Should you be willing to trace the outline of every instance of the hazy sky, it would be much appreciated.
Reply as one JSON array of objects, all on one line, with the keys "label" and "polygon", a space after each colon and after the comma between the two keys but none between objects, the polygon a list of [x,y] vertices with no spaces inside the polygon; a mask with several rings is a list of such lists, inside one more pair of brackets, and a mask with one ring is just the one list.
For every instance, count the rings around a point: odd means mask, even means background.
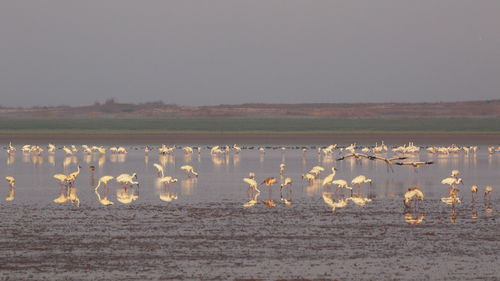
[{"label": "hazy sky", "polygon": [[149,1],[127,0],[41,1],[1,0],[0,5],[0,105],[8,106],[55,105],[84,105],[114,97],[121,102],[141,102],[161,100],[182,105],[229,104],[248,102],[289,103],[314,102],[371,102],[440,101],[500,98],[500,0],[375,0],[337,1],[209,0]]}]

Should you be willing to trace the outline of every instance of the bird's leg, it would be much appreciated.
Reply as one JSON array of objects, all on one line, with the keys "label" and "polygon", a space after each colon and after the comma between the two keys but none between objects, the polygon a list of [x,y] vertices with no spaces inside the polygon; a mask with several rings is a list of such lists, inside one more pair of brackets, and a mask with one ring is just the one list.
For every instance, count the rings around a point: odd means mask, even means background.
[{"label": "bird's leg", "polygon": [[104,199],[107,199],[107,197],[109,193],[109,188],[107,184],[104,185],[105,187]]},{"label": "bird's leg", "polygon": [[359,198],[360,196],[360,183],[358,183],[357,197]]}]

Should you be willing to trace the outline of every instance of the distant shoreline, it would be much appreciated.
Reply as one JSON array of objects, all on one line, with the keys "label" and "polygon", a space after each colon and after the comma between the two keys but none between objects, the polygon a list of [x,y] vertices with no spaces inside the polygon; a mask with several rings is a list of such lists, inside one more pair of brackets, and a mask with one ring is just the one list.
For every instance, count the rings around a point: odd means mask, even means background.
[{"label": "distant shoreline", "polygon": [[143,134],[139,131],[131,133],[115,133],[111,131],[106,133],[79,133],[75,132],[57,133],[8,133],[0,131],[0,142],[4,144],[10,142],[17,144],[69,143],[86,143],[91,144],[95,143],[112,144],[116,143],[125,144],[158,144],[162,143],[175,144],[231,144],[235,143],[242,144],[288,144],[293,145],[310,144],[348,144],[354,142],[365,145],[370,145],[383,140],[388,144],[402,144],[411,141],[421,145],[432,144],[443,144],[496,145],[500,144],[500,132],[480,132],[462,133],[452,132],[448,133],[434,132],[347,132],[328,133],[306,132],[281,132],[277,133],[269,132],[222,132],[218,133],[208,132],[195,132],[161,133],[153,134],[149,133]]}]

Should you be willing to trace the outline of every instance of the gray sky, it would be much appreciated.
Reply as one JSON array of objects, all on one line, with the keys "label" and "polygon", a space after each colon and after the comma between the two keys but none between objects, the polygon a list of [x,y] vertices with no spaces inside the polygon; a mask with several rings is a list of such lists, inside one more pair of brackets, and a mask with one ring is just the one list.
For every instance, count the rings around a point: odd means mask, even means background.
[{"label": "gray sky", "polygon": [[74,0],[44,1],[1,0],[0,8],[0,104],[6,106],[59,105],[84,105],[114,97],[121,102],[142,102],[159,100],[183,105],[230,104],[247,102],[286,103],[319,102],[363,102],[450,101],[500,98],[500,0],[399,0],[333,1],[256,0],[198,1]]}]

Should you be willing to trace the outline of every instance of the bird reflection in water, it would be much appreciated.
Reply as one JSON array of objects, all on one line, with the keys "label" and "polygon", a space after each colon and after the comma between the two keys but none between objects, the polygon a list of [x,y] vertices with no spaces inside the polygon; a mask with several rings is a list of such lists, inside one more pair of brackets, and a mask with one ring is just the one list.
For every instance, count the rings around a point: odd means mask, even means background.
[{"label": "bird reflection in water", "polygon": [[487,214],[491,214],[493,213],[493,209],[491,201],[485,201],[485,210]]},{"label": "bird reflection in water", "polygon": [[30,161],[30,154],[25,152],[23,152],[22,157],[23,164],[24,163],[29,163]]},{"label": "bird reflection in water", "polygon": [[39,155],[32,155],[31,160],[32,164],[35,166],[42,166],[44,161],[43,156]]},{"label": "bird reflection in water", "polygon": [[15,161],[15,159],[16,159],[14,154],[9,154],[6,160],[8,166],[9,165],[13,165]]},{"label": "bird reflection in water", "polygon": [[238,167],[238,166],[240,162],[240,155],[238,154],[234,154],[233,159],[233,165],[234,167]]},{"label": "bird reflection in water", "polygon": [[183,159],[184,163],[188,163],[192,162],[192,155],[194,154],[190,153],[186,153],[188,154],[184,154]]},{"label": "bird reflection in water", "polygon": [[452,210],[450,216],[450,220],[452,223],[456,223],[457,220],[457,216],[458,214],[455,208],[452,208]]},{"label": "bird reflection in water", "polygon": [[87,164],[91,163],[92,159],[92,155],[88,154],[84,154],[86,155],[83,155],[83,160],[82,158],[83,162],[85,162]]},{"label": "bird reflection in water", "polygon": [[98,191],[96,190],[95,189],[95,193],[97,197],[98,202],[103,205],[105,206],[109,206],[114,204],[114,202],[113,202],[109,200],[108,201],[107,195],[109,194],[105,193],[103,198],[102,199]]},{"label": "bird reflection in water", "polygon": [[215,166],[220,167],[223,163],[224,165],[225,158],[224,158],[221,156],[216,154],[212,154],[212,158],[211,156],[212,162]]},{"label": "bird reflection in water", "polygon": [[[266,178],[261,184],[261,185],[264,184],[267,186],[268,186],[268,199],[263,201],[264,204],[270,208],[272,208],[276,206],[278,204],[273,200],[272,199],[272,185],[273,185],[277,182],[276,178],[272,177],[268,177],[270,178]],[[263,154],[262,152],[261,154]]]},{"label": "bird reflection in water", "polygon": [[63,191],[63,192],[60,193],[60,196],[54,199],[53,202],[58,203],[63,203],[67,202],[76,203],[76,205],[79,209],[80,205],[80,200],[77,194],[77,190],[78,191],[76,186],[70,186],[67,193]]},{"label": "bird reflection in water", "polygon": [[9,191],[8,196],[4,199],[7,201],[13,201],[15,197],[15,179],[13,177],[9,176],[8,176],[4,178],[8,181],[9,185]]},{"label": "bird reflection in water", "polygon": [[474,220],[478,218],[478,216],[477,209],[475,205],[472,205],[471,212],[471,218],[474,219]]},{"label": "bird reflection in water", "polygon": [[408,212],[404,213],[404,219],[407,224],[412,225],[417,225],[423,222],[424,218],[424,215],[422,214],[418,214],[411,212]]},{"label": "bird reflection in water", "polygon": [[89,165],[89,184],[90,186],[94,186],[95,184],[95,178],[94,176],[95,166],[91,165],[90,167]]},{"label": "bird reflection in water", "polygon": [[171,189],[171,183],[174,183],[178,181],[176,178],[173,178],[169,176],[159,178],[158,182],[162,185],[160,189],[160,200],[164,201],[165,202],[171,202],[178,199],[178,196],[176,192],[172,192]]},{"label": "bird reflection in water", "polygon": [[280,186],[280,200],[287,206],[291,206],[292,204],[291,197],[292,199],[292,185],[293,181],[292,178],[288,177],[282,179],[282,183]]},{"label": "bird reflection in water", "polygon": [[184,195],[191,195],[193,191],[194,187],[197,182],[197,178],[186,178],[181,180],[181,188]]},{"label": "bird reflection in water", "polygon": [[135,190],[132,185],[122,185],[117,191],[116,195],[119,202],[123,204],[129,204],[138,199],[139,197],[138,193],[136,194]]},{"label": "bird reflection in water", "polygon": [[[94,190],[97,196],[98,202],[101,204],[106,206],[115,204],[111,201],[107,199],[107,198],[109,194],[109,190],[108,181],[109,181],[115,178],[112,176],[102,176],[99,180],[98,185],[96,186]],[[105,189],[104,196],[102,199],[98,191],[98,190],[101,184],[103,184]]]},{"label": "bird reflection in water", "polygon": [[55,165],[55,155],[53,154],[49,154],[47,157],[48,163],[52,166],[54,167]]},{"label": "bird reflection in water", "polygon": [[63,161],[63,168],[66,170],[67,167],[72,164],[77,164],[78,160],[76,156],[66,156]]},{"label": "bird reflection in water", "polygon": [[246,202],[242,205],[245,207],[251,207],[257,204],[258,202],[258,197],[260,196],[260,192],[256,191],[257,192],[250,192],[248,193],[249,197],[249,201]]},{"label": "bird reflection in water", "polygon": [[[131,174],[133,175],[127,174],[122,174],[116,177],[116,181],[121,185],[119,189],[117,191],[117,200],[122,203],[125,204],[129,204],[138,199],[139,197],[139,182],[133,180],[138,178],[136,173]],[[137,190],[133,189],[135,184],[137,186]]]},{"label": "bird reflection in water", "polygon": [[102,168],[106,162],[106,157],[105,155],[101,155],[98,160],[98,164],[99,168]]},{"label": "bird reflection in water", "polygon": [[332,193],[330,192],[323,192],[322,197],[324,202],[330,207],[331,207],[333,212],[338,208],[343,208],[347,206],[347,199],[340,199],[337,201],[335,201],[332,197]]},{"label": "bird reflection in water", "polygon": [[168,164],[175,165],[175,156],[174,156],[170,154],[162,154],[160,155],[159,156],[159,161],[161,165],[166,167],[167,165]]}]

